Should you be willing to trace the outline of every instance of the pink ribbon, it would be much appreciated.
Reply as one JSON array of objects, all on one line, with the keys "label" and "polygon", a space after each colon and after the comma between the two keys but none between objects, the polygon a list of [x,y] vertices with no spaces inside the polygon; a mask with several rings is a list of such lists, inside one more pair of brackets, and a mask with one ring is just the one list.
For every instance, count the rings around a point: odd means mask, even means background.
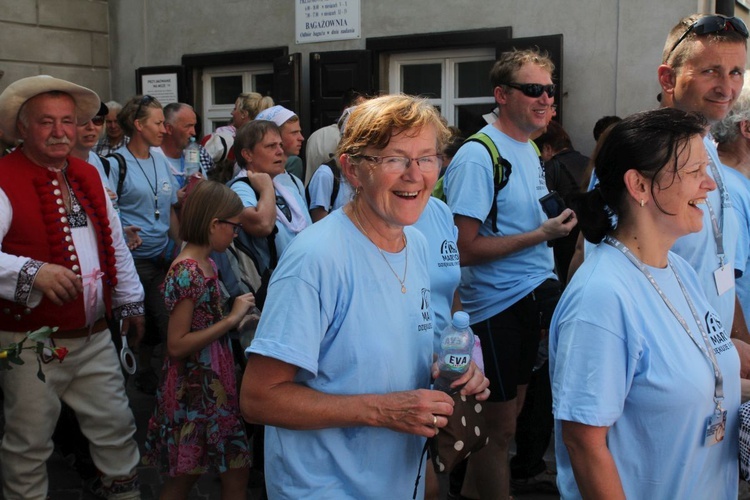
[{"label": "pink ribbon", "polygon": [[91,274],[81,276],[84,289],[84,297],[85,307],[86,323],[89,327],[89,333],[87,338],[87,342],[89,341],[96,320],[93,316],[95,312],[97,301],[97,290],[96,281],[101,279],[104,275],[99,268],[95,268]]}]

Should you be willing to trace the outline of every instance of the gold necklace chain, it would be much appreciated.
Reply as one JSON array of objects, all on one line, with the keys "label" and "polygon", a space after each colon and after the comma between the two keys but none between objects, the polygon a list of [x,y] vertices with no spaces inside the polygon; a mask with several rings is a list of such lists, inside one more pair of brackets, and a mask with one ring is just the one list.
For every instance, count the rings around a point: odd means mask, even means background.
[{"label": "gold necklace chain", "polygon": [[408,257],[407,240],[405,235],[402,231],[402,237],[404,245],[405,257],[404,276],[402,280],[393,268],[382,250],[372,239],[362,225],[358,216],[354,205],[352,203],[352,214],[353,214],[357,225],[368,239],[377,249],[389,268],[400,284],[402,294],[406,294],[405,280],[406,280],[408,264]]}]

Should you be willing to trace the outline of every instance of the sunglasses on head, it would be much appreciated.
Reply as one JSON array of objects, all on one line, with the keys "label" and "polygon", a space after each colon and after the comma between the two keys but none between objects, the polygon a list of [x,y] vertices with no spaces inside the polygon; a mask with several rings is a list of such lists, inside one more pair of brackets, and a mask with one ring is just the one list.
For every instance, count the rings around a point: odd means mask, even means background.
[{"label": "sunglasses on head", "polygon": [[677,47],[691,32],[700,35],[715,33],[726,31],[735,31],[741,34],[744,38],[748,38],[748,31],[744,22],[740,19],[736,17],[728,17],[721,15],[709,15],[701,18],[691,24],[675,43],[670,50],[665,61],[668,60],[671,55]]},{"label": "sunglasses on head", "polygon": [[544,93],[546,93],[548,97],[553,98],[556,91],[556,84],[551,84],[547,85],[532,83],[523,84],[519,83],[504,83],[503,85],[519,90],[526,96],[534,98],[538,98]]},{"label": "sunglasses on head", "polygon": [[151,102],[156,101],[154,97],[150,95],[143,95],[138,105],[136,112],[134,116],[134,119],[139,119],[139,117],[141,110],[143,106],[148,106]]}]

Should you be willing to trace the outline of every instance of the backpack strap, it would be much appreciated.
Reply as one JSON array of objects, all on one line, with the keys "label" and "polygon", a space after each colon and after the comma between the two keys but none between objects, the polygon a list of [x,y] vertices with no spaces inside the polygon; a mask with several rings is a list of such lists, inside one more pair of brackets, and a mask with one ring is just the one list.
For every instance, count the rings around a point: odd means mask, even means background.
[{"label": "backpack strap", "polygon": [[116,192],[119,198],[122,194],[125,177],[127,173],[127,165],[123,156],[118,153],[112,153],[104,157],[100,155],[106,176],[109,177],[111,166],[109,158],[115,158],[118,164],[118,172],[119,174]]},{"label": "backpack strap", "polygon": [[[265,237],[268,246],[269,258],[269,264],[268,268],[272,270],[275,268],[278,263],[278,255],[275,243],[275,237],[278,232],[278,227],[274,225],[274,227],[270,234]],[[256,199],[260,200],[260,195],[256,189],[252,185],[249,179],[243,176],[230,181],[228,185],[230,187],[237,182],[245,182],[253,191],[255,193]],[[261,264],[255,257],[253,260],[259,273],[262,275]],[[252,254],[247,252],[247,248],[239,248],[252,257]],[[241,238],[237,238],[239,241]]]},{"label": "backpack strap", "polygon": [[473,142],[477,142],[483,145],[489,154],[493,164],[493,181],[494,191],[493,202],[488,215],[492,223],[492,228],[494,232],[498,232],[497,221],[497,206],[496,199],[500,190],[504,188],[507,184],[512,171],[512,164],[502,156],[493,140],[486,134],[482,132],[478,132],[468,138],[464,143]]},{"label": "backpack strap", "polygon": [[303,198],[305,197],[304,186],[302,182],[299,178],[292,174],[288,172],[285,172],[290,178],[292,182],[295,186],[297,189],[299,193]]},{"label": "backpack strap", "polygon": [[108,178],[110,173],[111,167],[108,160],[106,156],[103,156],[97,153],[97,155],[99,158],[102,164],[104,171],[106,177]]},{"label": "backpack strap", "polygon": [[332,211],[336,199],[338,195],[340,190],[341,176],[341,170],[338,166],[335,159],[331,159],[326,164],[331,170],[333,174],[333,187],[330,199],[330,207]]}]

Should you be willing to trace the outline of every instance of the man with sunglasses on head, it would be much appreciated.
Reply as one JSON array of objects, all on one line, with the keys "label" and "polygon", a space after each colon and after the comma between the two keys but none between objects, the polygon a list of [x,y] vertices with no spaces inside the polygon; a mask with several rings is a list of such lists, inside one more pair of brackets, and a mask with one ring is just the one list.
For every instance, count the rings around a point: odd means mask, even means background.
[{"label": "man with sunglasses on head", "polygon": [[[736,371],[723,373],[712,354],[735,355],[723,332],[747,336],[746,326],[739,305],[735,309],[734,262],[739,236],[737,216],[726,189],[726,181],[713,139],[707,134],[703,141],[708,158],[707,174],[714,180],[717,188],[708,192],[704,203],[686,202],[703,210],[702,230],[680,237],[671,250],[687,260],[697,273],[703,292],[715,313],[696,316],[696,321],[706,327],[705,347],[699,334],[687,332],[688,326],[684,319],[680,323],[696,345],[708,359],[704,365],[657,369],[649,339],[622,338],[638,355],[619,368],[612,366],[607,376],[628,370],[628,384],[653,386],[651,393],[622,400],[617,391],[592,392],[587,379],[575,387],[564,387],[564,391],[577,399],[572,405],[559,400],[556,387],[565,385],[560,370],[553,373],[553,392],[555,399],[556,453],[559,477],[558,484],[564,497],[577,495],[602,496],[602,488],[609,488],[609,497],[615,498],[612,488],[628,491],[632,498],[659,498],[658,488],[673,489],[675,498],[685,496],[677,493],[677,485],[654,480],[654,470],[679,470],[688,481],[690,498],[737,498],[738,474],[738,399],[723,397],[725,383],[738,375]],[[684,18],[671,29],[664,46],[662,62],[657,71],[661,105],[704,116],[708,127],[727,116],[740,93],[745,68],[747,29],[742,20],[716,15],[695,14]],[[634,409],[648,404],[653,409],[663,404],[670,382],[675,376],[693,388],[696,396],[702,391],[714,391],[714,412],[709,415],[670,412],[679,422],[657,437],[661,441],[651,442],[648,450],[672,448],[669,452],[652,454],[638,441],[625,442],[612,437],[610,431],[617,424],[628,426],[620,417],[630,413],[634,430],[649,423],[634,416]],[[659,200],[651,191],[668,187],[642,180],[630,187],[643,191],[646,204]],[[700,371],[711,374],[714,383],[700,388],[688,374]],[[734,340],[741,354],[747,344]],[[675,323],[681,312],[674,308]],[[681,176],[691,176],[691,172],[677,172]],[[669,336],[657,335],[660,343]],[[619,477],[613,477],[612,470],[617,468]],[[705,192],[705,178],[699,187]]]},{"label": "man with sunglasses on head", "polygon": [[538,201],[548,193],[538,152],[530,140],[532,134],[546,125],[556,88],[552,81],[554,65],[547,55],[535,50],[515,50],[503,54],[491,70],[490,78],[498,111],[497,119],[479,131],[490,137],[506,162],[507,183],[497,192],[492,158],[484,146],[476,142],[467,142],[458,150],[445,175],[444,188],[457,227],[462,276],[459,289],[464,310],[470,314],[473,331],[480,336],[487,377],[491,380],[492,393],[486,405],[490,426],[489,445],[470,457],[462,494],[470,498],[509,498],[508,446],[515,433],[517,416],[523,406],[526,389],[535,363],[541,334],[546,332],[552,312],[561,292],[554,270],[553,252],[546,242],[568,235],[577,222],[574,212],[568,208],[548,219]]},{"label": "man with sunglasses on head", "polygon": [[[732,108],[742,88],[746,61],[748,30],[742,20],[732,17],[696,14],[684,18],[671,30],[664,47],[662,63],[656,72],[662,89],[660,96],[662,105],[700,114],[706,118],[710,126],[724,118]],[[719,315],[725,330],[733,332],[731,337],[746,340],[750,339],[742,310],[737,304],[736,290],[734,285],[736,248],[738,244],[747,245],[747,241],[739,242],[739,228],[735,208],[731,203],[722,171],[725,167],[720,162],[715,144],[711,136],[707,133],[704,142],[710,160],[709,173],[716,182],[717,188],[709,193],[706,204],[703,208],[703,229],[679,239],[671,250],[687,260],[697,271],[708,299]],[[735,342],[742,354],[748,348],[747,344]],[[743,374],[750,368],[743,366]]]}]

